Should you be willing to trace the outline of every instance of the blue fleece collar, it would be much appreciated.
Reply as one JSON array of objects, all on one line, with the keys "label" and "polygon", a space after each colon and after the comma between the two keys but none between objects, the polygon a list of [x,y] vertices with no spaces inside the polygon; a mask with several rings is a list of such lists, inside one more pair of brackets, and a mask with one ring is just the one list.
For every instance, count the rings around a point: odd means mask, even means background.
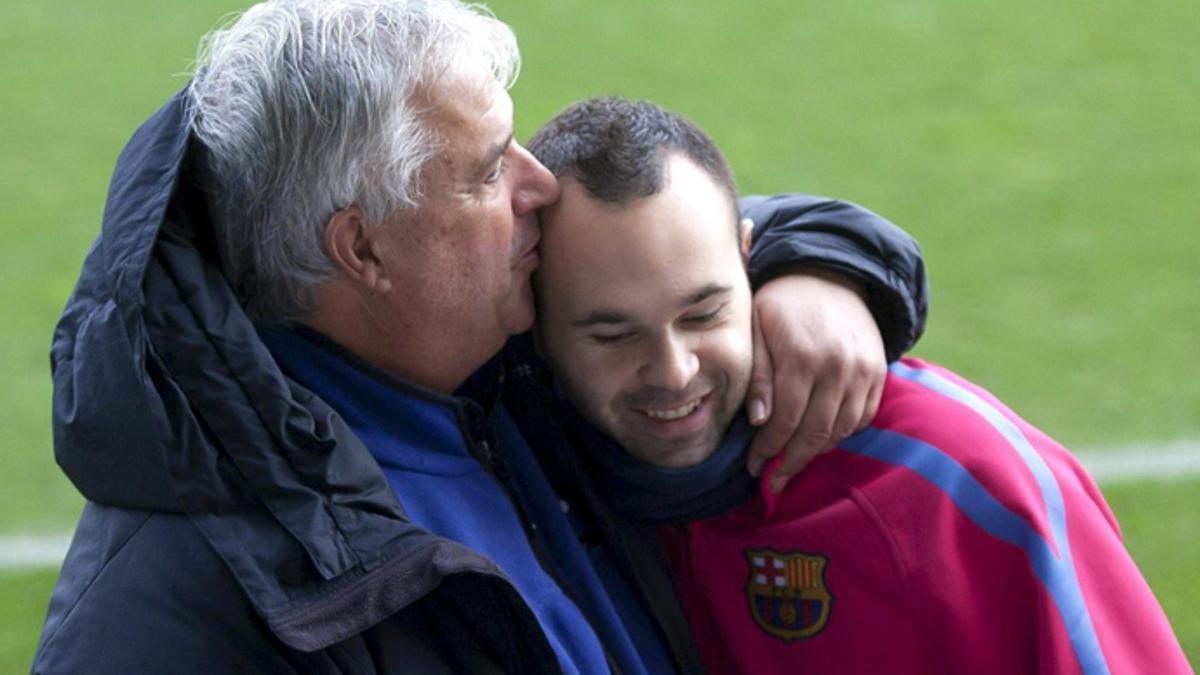
[{"label": "blue fleece collar", "polygon": [[[482,434],[484,421],[481,408],[470,400],[446,395],[394,377],[365,361],[318,333],[305,327],[260,329],[260,335],[286,375],[321,398],[338,412],[383,467],[442,475],[458,475],[477,471],[479,466],[467,444],[471,435]],[[404,439],[404,444],[395,443],[393,439]]]}]

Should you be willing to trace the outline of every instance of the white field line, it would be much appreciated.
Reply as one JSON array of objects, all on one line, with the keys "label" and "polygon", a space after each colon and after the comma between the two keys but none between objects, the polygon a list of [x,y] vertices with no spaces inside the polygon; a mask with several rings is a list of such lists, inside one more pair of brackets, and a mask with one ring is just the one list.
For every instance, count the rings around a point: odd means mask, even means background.
[{"label": "white field line", "polygon": [[[1128,446],[1108,450],[1077,453],[1082,462],[1097,481],[1103,485],[1142,480],[1168,481],[1189,479],[1200,476],[1200,440],[1182,440],[1174,442]],[[58,567],[61,563],[71,540],[70,532],[45,535],[0,536],[0,571]]]},{"label": "white field line", "polygon": [[1115,483],[1144,480],[1156,480],[1165,481],[1189,479],[1200,474],[1200,438],[1162,443],[1133,445],[1102,452],[1098,451],[1075,453],[1097,482],[1103,485]]},{"label": "white field line", "polygon": [[13,570],[57,567],[61,564],[71,540],[71,533],[59,533],[61,534],[0,536],[0,570]]}]

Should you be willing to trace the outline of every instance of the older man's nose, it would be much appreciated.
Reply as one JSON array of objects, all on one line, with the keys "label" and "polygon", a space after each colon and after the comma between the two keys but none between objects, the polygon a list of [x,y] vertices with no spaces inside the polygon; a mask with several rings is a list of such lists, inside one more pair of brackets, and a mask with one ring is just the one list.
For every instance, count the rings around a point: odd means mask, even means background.
[{"label": "older man's nose", "polygon": [[516,214],[521,215],[554,203],[560,198],[561,190],[558,181],[553,174],[522,146],[516,143],[514,159],[521,173],[513,195],[513,209]]}]

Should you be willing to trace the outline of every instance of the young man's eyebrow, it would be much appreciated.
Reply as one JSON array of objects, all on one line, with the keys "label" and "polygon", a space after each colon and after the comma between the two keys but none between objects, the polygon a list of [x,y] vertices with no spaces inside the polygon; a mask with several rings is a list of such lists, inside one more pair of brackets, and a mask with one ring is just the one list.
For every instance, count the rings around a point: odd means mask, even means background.
[{"label": "young man's eyebrow", "polygon": [[578,320],[572,322],[572,326],[584,328],[596,325],[614,325],[626,323],[630,320],[627,316],[615,311],[607,310],[595,310]]},{"label": "young man's eyebrow", "polygon": [[[592,311],[582,318],[572,322],[572,326],[576,327],[585,328],[597,325],[617,325],[627,323],[631,321],[630,317],[617,311],[601,309]],[[685,297],[680,303],[680,308],[686,308],[704,301],[716,295],[732,292],[732,286],[716,283],[711,283],[696,290]]]},{"label": "young man's eyebrow", "polygon": [[511,132],[506,139],[491,146],[484,157],[477,166],[476,174],[476,178],[481,178],[491,172],[492,167],[495,163],[507,150],[512,143],[514,138]]},{"label": "young man's eyebrow", "polygon": [[715,295],[732,292],[732,286],[716,283],[711,283],[687,295],[680,304],[681,309],[697,304],[706,300]]}]

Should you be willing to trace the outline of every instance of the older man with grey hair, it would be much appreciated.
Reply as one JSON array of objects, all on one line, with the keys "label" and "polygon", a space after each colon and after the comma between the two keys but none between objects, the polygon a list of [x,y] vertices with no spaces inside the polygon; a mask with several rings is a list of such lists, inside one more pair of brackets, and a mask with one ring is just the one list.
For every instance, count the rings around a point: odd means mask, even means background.
[{"label": "older man with grey hair", "polygon": [[[484,11],[450,0],[273,0],[253,7],[208,39],[192,83],[137,130],[117,163],[102,228],[56,330],[52,347],[55,451],[60,465],[88,500],[51,603],[33,669],[37,672],[646,672],[690,666],[687,646],[659,639],[632,593],[606,593],[595,564],[520,432],[532,420],[509,414],[510,403],[521,404],[522,351],[504,344],[533,323],[530,275],[539,262],[537,211],[560,196],[555,178],[513,139],[510,86],[520,58],[510,29]],[[761,258],[761,319],[774,360],[806,370],[804,391],[771,390],[764,374],[760,417],[768,417],[770,398],[812,397],[818,413],[769,426],[781,447],[791,434],[828,439],[871,416],[887,351],[904,350],[920,332],[924,298],[919,257],[910,241],[876,228],[882,220],[850,204],[805,202],[804,209],[780,208]],[[836,267],[848,278],[791,274],[798,266]],[[797,283],[811,286],[805,311],[787,312]],[[813,444],[788,442],[791,461],[798,465]],[[886,330],[882,340],[860,291]]]}]

